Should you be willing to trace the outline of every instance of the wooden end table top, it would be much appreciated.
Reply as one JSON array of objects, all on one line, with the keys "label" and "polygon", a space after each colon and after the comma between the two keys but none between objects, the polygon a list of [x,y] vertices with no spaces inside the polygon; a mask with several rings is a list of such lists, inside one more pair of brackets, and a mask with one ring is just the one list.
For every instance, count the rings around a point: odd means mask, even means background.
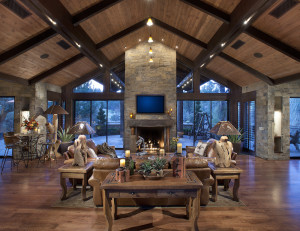
[{"label": "wooden end table top", "polygon": [[89,162],[84,166],[83,167],[77,166],[72,166],[72,164],[65,165],[59,168],[58,171],[62,173],[71,173],[69,172],[76,173],[86,173],[90,171],[93,167],[93,162]]},{"label": "wooden end table top", "polygon": [[220,167],[216,167],[214,163],[208,163],[209,168],[213,171],[213,173],[218,175],[221,174],[239,174],[243,172],[243,170],[235,166],[233,166],[226,168]]},{"label": "wooden end table top", "polygon": [[118,190],[145,190],[168,189],[198,189],[202,187],[202,183],[195,174],[194,172],[190,171],[186,171],[186,176],[183,178],[179,178],[173,177],[172,173],[173,172],[169,170],[163,178],[155,180],[145,180],[143,176],[139,174],[132,175],[129,182],[120,183],[115,180],[115,172],[111,172],[106,178],[101,185],[101,189]]}]

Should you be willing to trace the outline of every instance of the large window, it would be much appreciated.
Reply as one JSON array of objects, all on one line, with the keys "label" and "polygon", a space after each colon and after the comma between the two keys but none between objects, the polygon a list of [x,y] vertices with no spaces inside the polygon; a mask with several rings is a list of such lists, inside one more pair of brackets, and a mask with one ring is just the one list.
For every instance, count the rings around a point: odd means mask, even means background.
[{"label": "large window", "polygon": [[85,121],[89,123],[94,129],[97,132],[91,136],[96,144],[100,144],[106,141],[108,144],[117,148],[123,148],[123,138],[124,124],[123,126],[124,116],[123,101],[118,101],[112,100],[110,101],[75,101],[75,122],[81,121]]},{"label": "large window", "polygon": [[245,102],[244,107],[244,136],[245,138],[243,143],[245,149],[254,152],[255,150],[255,101],[248,101],[250,102]]},{"label": "large window", "polygon": [[208,81],[200,85],[200,93],[229,93],[230,91],[230,89],[222,85],[215,81],[211,80]]},{"label": "large window", "polygon": [[300,157],[300,98],[290,98],[290,157]]},{"label": "large window", "polygon": [[96,80],[92,79],[74,88],[73,91],[75,93],[99,93],[103,92],[104,89],[103,84]]},{"label": "large window", "polygon": [[183,147],[188,146],[192,146],[196,144],[200,140],[206,141],[210,138],[218,138],[213,134],[209,133],[210,129],[218,122],[221,121],[228,120],[228,114],[227,109],[228,105],[227,101],[177,101],[177,130],[178,134],[181,138],[179,141],[183,143]]},{"label": "large window", "polygon": [[[14,97],[0,97],[0,154],[1,156],[4,155],[5,149],[4,137],[4,133],[9,132],[13,132],[14,130]],[[11,151],[10,152],[8,155],[12,155]]]}]

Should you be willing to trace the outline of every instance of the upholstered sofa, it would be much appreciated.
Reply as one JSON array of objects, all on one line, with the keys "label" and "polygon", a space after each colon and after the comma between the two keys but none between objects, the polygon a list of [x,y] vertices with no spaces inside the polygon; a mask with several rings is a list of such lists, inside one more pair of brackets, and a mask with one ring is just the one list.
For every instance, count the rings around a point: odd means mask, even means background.
[{"label": "upholstered sofa", "polygon": [[[69,164],[73,162],[74,158],[74,145],[70,145],[72,146],[69,146],[67,151],[63,153],[63,155],[65,159],[64,164]],[[89,149],[90,148],[94,150],[95,154],[99,157],[110,157],[110,155],[106,154],[104,154],[100,153],[96,145],[92,139],[88,139],[87,141],[87,145]],[[88,157],[88,161],[94,161],[97,159]],[[115,149],[114,145],[109,147]]]},{"label": "upholstered sofa", "polygon": [[[91,177],[88,182],[93,188],[93,198],[95,206],[102,206],[102,194],[100,188],[101,184],[109,173],[113,171],[119,167],[119,158],[98,158],[94,163],[93,175]],[[209,201],[209,187],[213,184],[214,180],[210,173],[211,171],[206,160],[195,157],[196,158],[186,158],[186,169],[193,171],[201,181],[203,185],[201,192],[201,205],[207,205]],[[185,205],[185,200],[181,198],[163,199],[131,199],[127,198],[125,199],[118,199],[117,203],[120,205],[127,206],[165,206]],[[147,159],[140,159],[136,158],[135,161],[135,166],[138,171],[140,164]],[[167,157],[168,162],[164,168],[171,168],[172,159]]]}]

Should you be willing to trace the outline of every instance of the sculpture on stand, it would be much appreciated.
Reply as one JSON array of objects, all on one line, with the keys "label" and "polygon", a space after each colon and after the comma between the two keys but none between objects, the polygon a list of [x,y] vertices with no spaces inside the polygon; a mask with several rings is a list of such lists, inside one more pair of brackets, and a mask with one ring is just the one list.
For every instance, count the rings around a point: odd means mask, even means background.
[{"label": "sculpture on stand", "polygon": [[217,135],[221,135],[220,141],[216,141],[215,150],[217,154],[216,156],[215,165],[218,167],[230,167],[232,162],[231,160],[232,150],[233,152],[233,147],[232,142],[228,141],[228,137],[225,135],[241,135],[239,131],[228,121],[219,121],[209,132]]},{"label": "sculpture on stand", "polygon": [[137,155],[144,155],[148,153],[145,151],[145,145],[144,138],[143,138],[140,136],[138,136],[138,139],[136,143],[138,151]]}]

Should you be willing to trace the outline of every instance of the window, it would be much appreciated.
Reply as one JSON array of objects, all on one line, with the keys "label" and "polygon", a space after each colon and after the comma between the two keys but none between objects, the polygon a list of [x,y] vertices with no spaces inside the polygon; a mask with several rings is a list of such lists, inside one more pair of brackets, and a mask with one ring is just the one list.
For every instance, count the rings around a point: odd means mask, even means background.
[{"label": "window", "polygon": [[124,112],[123,101],[111,100],[113,101],[75,101],[75,122],[84,121],[88,122],[92,126],[96,133],[91,136],[96,144],[100,144],[106,141],[108,144],[117,148],[123,148],[123,142],[124,120]]},{"label": "window", "polygon": [[183,147],[188,146],[192,146],[196,144],[200,140],[206,141],[210,138],[218,138],[213,134],[209,133],[210,129],[220,121],[228,120],[228,116],[227,109],[228,105],[227,101],[177,101],[177,128],[178,136],[180,136],[180,140],[183,144]]},{"label": "window", "polygon": [[[14,130],[14,97],[0,97],[0,152],[1,154],[0,155],[4,155],[5,149],[4,137],[4,133],[9,132],[13,132]],[[11,150],[8,155],[12,155]]]},{"label": "window", "polygon": [[110,92],[120,93],[124,92],[125,88],[125,62],[123,62],[121,63],[115,67],[111,69],[110,74]]},{"label": "window", "polygon": [[[51,123],[52,125],[53,119],[53,114],[47,114],[47,122]],[[49,101],[48,99],[48,108],[52,106],[52,105],[56,105],[59,103],[55,101]]]},{"label": "window", "polygon": [[244,104],[244,138],[245,136],[244,143],[244,148],[250,151],[255,151],[255,101],[249,101]]},{"label": "window", "polygon": [[290,98],[290,157],[300,157],[300,98]]},{"label": "window", "polygon": [[192,93],[193,91],[193,73],[192,69],[183,64],[179,62],[177,62],[176,71],[176,79],[177,93]]},{"label": "window", "polygon": [[102,93],[104,89],[103,84],[101,83],[97,80],[92,79],[84,83],[79,86],[75,87],[73,90],[74,93]]},{"label": "window", "polygon": [[200,85],[200,93],[229,93],[230,91],[230,89],[224,86],[213,80],[210,80]]}]

